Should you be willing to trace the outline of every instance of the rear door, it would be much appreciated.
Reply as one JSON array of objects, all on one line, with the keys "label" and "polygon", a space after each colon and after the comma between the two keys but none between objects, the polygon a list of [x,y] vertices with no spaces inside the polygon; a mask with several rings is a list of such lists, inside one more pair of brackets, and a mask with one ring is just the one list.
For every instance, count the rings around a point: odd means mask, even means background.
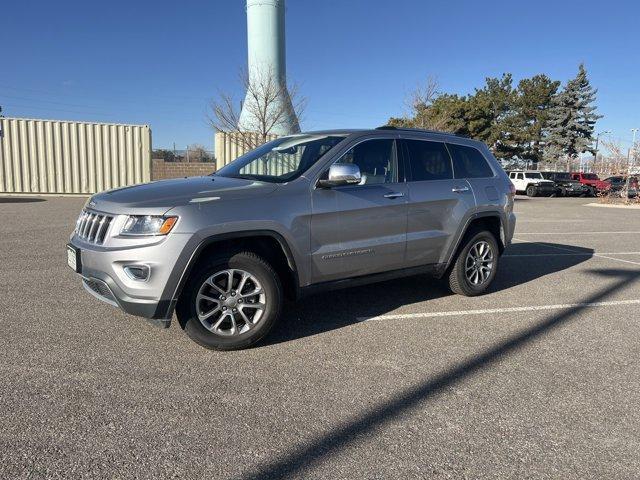
[{"label": "rear door", "polygon": [[407,190],[402,159],[398,155],[395,137],[386,138],[377,137],[358,141],[339,157],[336,162],[358,164],[363,180],[358,185],[323,188],[315,187],[312,191],[311,249],[312,279],[314,283],[381,272],[402,267],[405,253],[407,221]]},{"label": "rear door", "polygon": [[488,150],[484,153],[479,149],[473,146],[453,143],[449,142],[447,146],[452,157],[455,178],[468,180],[473,190],[478,211],[480,211],[484,208],[489,208],[499,206],[506,201],[501,196],[505,195],[506,190],[502,180],[484,155],[491,155]]},{"label": "rear door", "polygon": [[450,155],[444,142],[406,134],[403,138],[402,143],[408,169],[408,187],[409,197],[407,239],[407,266],[414,266],[440,263],[444,253],[448,250],[465,216],[476,205],[470,184],[464,179],[454,179],[453,167]]}]

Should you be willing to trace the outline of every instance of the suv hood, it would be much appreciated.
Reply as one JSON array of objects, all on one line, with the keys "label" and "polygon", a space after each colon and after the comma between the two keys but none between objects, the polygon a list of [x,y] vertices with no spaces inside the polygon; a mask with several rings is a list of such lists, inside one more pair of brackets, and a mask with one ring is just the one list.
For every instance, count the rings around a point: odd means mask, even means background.
[{"label": "suv hood", "polygon": [[525,179],[529,182],[530,182],[538,184],[554,184],[554,182],[550,180],[535,178],[529,178]]},{"label": "suv hood", "polygon": [[273,192],[278,188],[276,184],[251,180],[230,178],[217,176],[204,176],[156,181],[107,191],[94,195],[86,205],[90,208],[109,213],[120,214],[142,213],[147,214],[162,214],[174,207],[195,203],[214,201],[234,200],[254,196],[263,196]]},{"label": "suv hood", "polygon": [[576,187],[582,184],[578,181],[570,179],[563,179],[561,180],[557,180],[556,182],[561,185],[566,186],[571,186]]}]

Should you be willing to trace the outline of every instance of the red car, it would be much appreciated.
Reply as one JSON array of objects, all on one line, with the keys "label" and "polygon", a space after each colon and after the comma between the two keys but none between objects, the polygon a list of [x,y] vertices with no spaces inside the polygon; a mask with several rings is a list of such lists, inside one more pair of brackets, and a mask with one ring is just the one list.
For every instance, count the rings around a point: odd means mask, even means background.
[{"label": "red car", "polygon": [[594,196],[599,193],[606,192],[611,189],[611,183],[606,181],[600,180],[597,174],[591,173],[571,172],[571,178],[578,181],[585,186],[589,187],[591,195]]}]

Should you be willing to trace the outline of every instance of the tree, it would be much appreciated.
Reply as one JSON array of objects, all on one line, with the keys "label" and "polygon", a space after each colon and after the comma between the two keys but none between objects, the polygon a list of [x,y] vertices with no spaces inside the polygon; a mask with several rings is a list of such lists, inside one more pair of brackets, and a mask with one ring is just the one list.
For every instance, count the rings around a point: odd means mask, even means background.
[{"label": "tree", "polygon": [[191,144],[193,145],[188,145],[185,154],[185,160],[188,162],[210,162],[214,161],[213,156],[205,149],[203,145],[197,144]]},{"label": "tree", "polygon": [[548,125],[546,131],[546,141],[548,148],[556,150],[567,156],[569,161],[584,152],[589,151],[593,152],[591,146],[593,142],[593,134],[596,121],[603,116],[595,114],[596,107],[592,105],[595,101],[597,90],[590,85],[584,65],[580,64],[577,76],[568,82],[562,92],[554,96],[551,108],[548,113]]},{"label": "tree", "polygon": [[[219,92],[219,100],[211,102],[210,107],[211,113],[208,118],[210,125],[217,131],[235,134],[237,143],[245,150],[253,149],[269,140],[270,136],[293,115],[300,120],[306,105],[306,99],[300,95],[297,85],[288,86],[273,75],[268,71],[259,72],[250,77],[244,70],[240,72],[240,82],[247,95],[247,107],[251,116],[254,120],[251,125],[241,125],[240,116],[241,109],[236,106],[241,104],[231,94]],[[291,101],[282,101],[283,98]]]},{"label": "tree", "polygon": [[418,128],[455,133],[461,133],[466,124],[466,97],[441,93],[438,81],[435,76],[428,76],[424,84],[418,85],[408,96],[405,102],[409,109],[409,114],[401,117],[391,117],[386,124],[398,127]]},{"label": "tree", "polygon": [[500,78],[487,77],[485,87],[476,90],[475,94],[468,98],[467,124],[466,128],[468,135],[475,139],[481,140],[487,144],[498,158],[505,159],[513,157],[516,151],[513,136],[514,123],[513,118],[515,114],[514,109],[516,94],[512,86],[512,74],[506,73]]},{"label": "tree", "polygon": [[163,160],[167,162],[171,162],[175,161],[175,157],[174,153],[170,150],[162,149],[156,149],[158,150],[153,150],[153,158],[163,159]]},{"label": "tree", "polygon": [[513,133],[517,147],[517,155],[523,159],[538,163],[543,160],[545,143],[544,132],[549,120],[549,113],[554,96],[559,88],[560,82],[552,80],[543,73],[530,78],[522,79],[519,83],[517,89],[517,96],[515,102],[515,126]]}]

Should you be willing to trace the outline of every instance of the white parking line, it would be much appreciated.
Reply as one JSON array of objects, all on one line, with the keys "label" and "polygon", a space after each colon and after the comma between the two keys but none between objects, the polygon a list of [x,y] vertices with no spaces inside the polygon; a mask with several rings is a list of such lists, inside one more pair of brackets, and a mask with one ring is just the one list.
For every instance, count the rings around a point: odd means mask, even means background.
[{"label": "white parking line", "polygon": [[[514,237],[513,239],[521,243],[529,243],[539,245],[544,247],[551,248],[572,253],[584,253],[577,250],[539,242],[529,242],[518,239]],[[640,262],[636,262],[612,257],[594,252],[592,255],[594,257],[602,258],[635,265],[640,265]]]},{"label": "white parking line", "polygon": [[384,315],[369,317],[358,317],[358,321],[387,320],[415,319],[456,316],[473,315],[480,315],[506,313],[513,313],[533,311],[541,311],[580,308],[607,307],[625,305],[640,305],[640,299],[634,299],[630,300],[608,301],[601,302],[579,303],[529,306],[471,310],[449,311],[414,313]]},{"label": "white parking line", "polygon": [[[582,256],[605,255],[640,255],[640,251],[636,252],[592,252],[586,253],[582,252],[570,253],[546,253],[524,254],[506,254],[501,257],[535,257],[558,256]],[[524,241],[518,243],[536,243],[534,242],[528,242]]]},{"label": "white parking line", "polygon": [[613,234],[640,234],[640,231],[597,231],[595,232],[518,232],[518,235],[589,235],[608,234],[606,235]]}]

